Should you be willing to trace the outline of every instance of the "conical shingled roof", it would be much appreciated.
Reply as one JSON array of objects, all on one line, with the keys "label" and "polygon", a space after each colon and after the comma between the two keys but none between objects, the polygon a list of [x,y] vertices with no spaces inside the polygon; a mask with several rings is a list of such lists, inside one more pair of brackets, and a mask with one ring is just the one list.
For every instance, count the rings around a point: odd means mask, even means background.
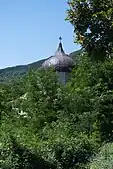
[{"label": "conical shingled roof", "polygon": [[43,69],[44,68],[54,67],[56,71],[69,72],[73,66],[73,62],[72,58],[69,57],[69,55],[65,54],[64,49],[63,51],[62,43],[60,42],[56,52],[55,51],[55,55],[46,60],[42,65]]}]

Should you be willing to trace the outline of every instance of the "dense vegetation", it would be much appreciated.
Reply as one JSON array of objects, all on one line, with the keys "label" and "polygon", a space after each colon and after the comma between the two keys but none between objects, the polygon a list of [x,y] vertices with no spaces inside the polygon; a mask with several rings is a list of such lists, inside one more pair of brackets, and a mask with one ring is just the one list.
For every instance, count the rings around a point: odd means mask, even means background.
[{"label": "dense vegetation", "polygon": [[[82,41],[83,51],[81,55],[76,58],[76,64],[71,74],[68,83],[64,86],[58,81],[57,74],[53,69],[47,70],[32,70],[23,78],[19,78],[12,81],[12,83],[0,83],[0,101],[1,123],[1,141],[0,145],[1,153],[1,169],[53,169],[105,169],[107,168],[112,169],[113,165],[113,75],[113,64],[112,53],[109,49],[109,58],[106,52],[102,53],[99,45],[90,52],[86,47],[85,49],[86,44],[89,44],[89,41],[86,42],[87,37],[85,33]],[[101,15],[97,16],[98,20],[101,20],[103,15],[103,24],[105,18],[102,13],[104,9],[104,14],[109,11],[106,9],[110,9],[109,17],[111,20],[113,17],[113,9],[111,9],[109,3],[113,1],[104,2],[103,7],[101,1],[102,0],[71,0],[68,16],[71,23],[76,24],[77,18],[82,22],[82,18],[85,15],[89,9],[93,10],[95,6],[102,10]],[[84,26],[84,23],[82,23],[75,28],[78,35]],[[80,15],[74,12],[74,10],[77,4],[81,12]],[[97,58],[97,50],[102,56]],[[99,24],[94,20],[98,27],[97,32],[98,34]],[[89,22],[90,18],[86,18],[89,26]],[[91,28],[90,33],[95,33]],[[106,32],[106,39],[108,34]],[[100,46],[102,43],[100,39]],[[93,19],[91,18],[93,25]],[[94,41],[94,45],[97,41]],[[109,47],[113,49],[113,46]]]},{"label": "dense vegetation", "polygon": [[101,148],[100,153],[99,151],[99,155],[98,153],[97,155],[92,161],[90,164],[90,167],[94,169],[98,169],[102,168],[111,169],[113,168],[113,142],[112,144],[110,143],[108,144],[107,144]]},{"label": "dense vegetation", "polygon": [[[52,70],[44,71],[40,70],[36,71],[31,71],[24,81],[20,84],[15,82],[15,86],[1,86],[1,91],[0,99],[1,97],[2,127],[1,137],[2,163],[2,168],[38,168],[40,164],[40,168],[74,168],[85,168],[92,159],[96,152],[97,154],[100,147],[106,142],[113,142],[113,87],[112,83],[113,79],[112,75],[113,69],[113,60],[108,60],[104,62],[93,63],[85,54],[79,61],[79,63],[72,72],[70,81],[64,86],[58,82],[56,73]],[[95,165],[91,162],[93,167]]]}]

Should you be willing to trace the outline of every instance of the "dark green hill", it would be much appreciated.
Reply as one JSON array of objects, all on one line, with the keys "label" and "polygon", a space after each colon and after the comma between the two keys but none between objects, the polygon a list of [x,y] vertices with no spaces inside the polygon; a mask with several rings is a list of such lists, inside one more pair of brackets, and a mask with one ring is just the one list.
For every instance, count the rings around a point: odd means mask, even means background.
[{"label": "dark green hill", "polygon": [[39,60],[41,61],[34,62],[30,64],[26,65],[20,65],[12,67],[8,67],[3,69],[0,69],[0,82],[7,82],[16,78],[21,77],[27,73],[30,69],[36,69],[40,67],[44,61],[45,60]]},{"label": "dark green hill", "polygon": [[[19,65],[14,67],[10,67],[2,69],[0,69],[0,82],[7,82],[11,80],[16,78],[21,77],[27,73],[30,69],[36,69],[40,68],[42,64],[46,59],[45,59],[35,62],[32,63],[27,65]],[[75,58],[82,52],[81,48],[80,50],[70,53],[70,57],[72,57],[75,61]]]},{"label": "dark green hill", "polygon": [[80,55],[82,53],[83,49],[82,49],[75,51],[71,53],[70,52],[70,57],[72,57],[72,59],[76,59],[76,56]]}]

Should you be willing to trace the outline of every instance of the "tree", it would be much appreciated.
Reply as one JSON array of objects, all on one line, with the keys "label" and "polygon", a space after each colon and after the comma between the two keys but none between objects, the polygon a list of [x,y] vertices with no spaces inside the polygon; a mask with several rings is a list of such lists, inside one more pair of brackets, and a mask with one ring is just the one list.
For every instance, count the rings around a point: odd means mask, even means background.
[{"label": "tree", "polygon": [[67,18],[74,27],[74,31],[76,35],[76,41],[81,44],[83,48],[85,48],[88,53],[92,58],[104,60],[106,57],[111,57],[111,53],[113,52],[113,0],[68,0],[69,8],[69,9],[67,12]]},{"label": "tree", "polygon": [[92,134],[93,131],[97,131],[98,135],[101,139],[101,141],[113,141],[113,79],[112,75],[113,71],[113,59],[107,60],[103,61],[105,62],[100,62],[96,63],[91,61],[91,59],[84,56],[81,58],[79,66],[75,69],[73,70],[72,74],[72,78],[70,84],[74,95],[78,94],[79,98],[75,97],[75,103],[76,111],[79,116],[78,127],[77,131],[84,131],[90,134]]},{"label": "tree", "polygon": [[22,106],[23,107],[23,111],[27,112],[30,115],[28,115],[33,121],[33,125],[34,125],[36,130],[38,129],[36,128],[43,126],[45,122],[50,122],[56,120],[56,104],[58,89],[60,86],[60,85],[57,80],[57,74],[51,70],[46,71],[44,70],[39,70],[37,71],[31,71],[28,76],[27,80],[26,91],[26,98]]}]

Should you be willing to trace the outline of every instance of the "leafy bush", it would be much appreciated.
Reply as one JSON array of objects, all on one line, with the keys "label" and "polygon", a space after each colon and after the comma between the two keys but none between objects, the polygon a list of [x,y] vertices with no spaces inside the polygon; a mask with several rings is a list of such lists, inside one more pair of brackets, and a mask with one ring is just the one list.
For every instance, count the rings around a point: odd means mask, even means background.
[{"label": "leafy bush", "polygon": [[40,144],[38,148],[39,152],[44,159],[51,162],[56,165],[58,169],[60,168],[64,169],[65,168],[70,169],[74,167],[77,168],[81,168],[81,165],[83,168],[83,164],[85,166],[89,160],[96,150],[98,146],[98,145],[94,139],[92,138],[88,138],[87,135],[81,133],[77,134],[74,134],[72,133],[68,135],[69,134],[65,135],[67,131],[63,133],[64,132],[60,132],[60,130],[66,130],[65,129],[65,123],[63,128],[63,126],[62,125],[62,129],[61,128],[58,130],[60,133],[52,131],[52,133],[49,132],[49,137]]},{"label": "leafy bush", "polygon": [[79,66],[75,69],[74,70],[72,74],[72,79],[70,83],[69,84],[71,89],[74,94],[74,95],[78,94],[77,101],[75,102],[76,106],[76,110],[81,118],[84,125],[89,123],[87,120],[85,124],[85,116],[89,118],[90,120],[90,126],[91,132],[95,130],[95,129],[100,133],[100,137],[102,141],[109,140],[113,140],[113,133],[112,135],[113,127],[113,78],[112,74],[113,70],[113,60],[111,59],[104,62],[92,62],[87,56],[83,56],[85,57],[81,58]]},{"label": "leafy bush", "polygon": [[112,169],[113,167],[113,143],[108,143],[107,145],[106,143],[103,147],[102,146],[100,151],[92,161],[90,165],[90,169]]},{"label": "leafy bush", "polygon": [[30,168],[36,169],[38,168],[43,169],[47,168],[48,169],[54,169],[55,167],[55,165],[48,162],[43,159],[37,154],[35,150],[31,149],[33,150],[28,149],[25,147],[19,144],[18,143],[16,139],[14,137],[10,136],[8,140],[4,140],[4,144],[2,141],[1,148],[1,161],[0,159],[1,165],[1,169],[32,169]]}]

